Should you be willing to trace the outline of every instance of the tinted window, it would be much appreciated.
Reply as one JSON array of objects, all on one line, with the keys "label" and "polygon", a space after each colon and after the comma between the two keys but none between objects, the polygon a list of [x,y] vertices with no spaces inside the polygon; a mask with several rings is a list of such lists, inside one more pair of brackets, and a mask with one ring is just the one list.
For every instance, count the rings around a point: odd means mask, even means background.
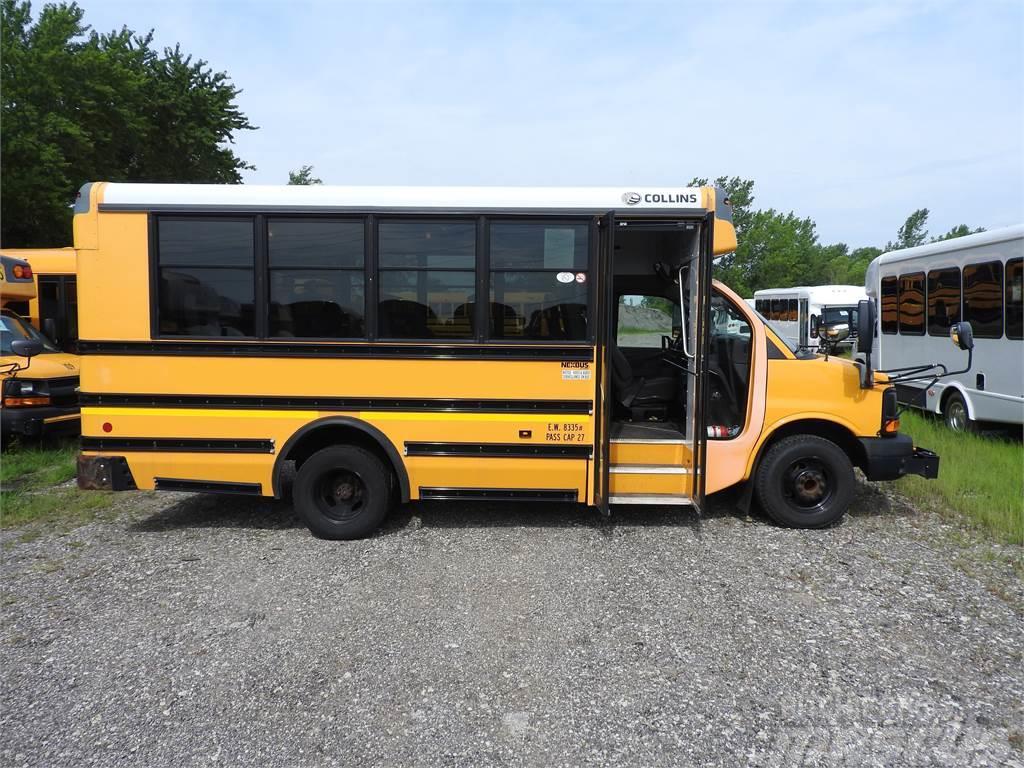
[{"label": "tinted window", "polygon": [[362,268],[364,261],[364,223],[359,220],[308,219],[302,220],[272,219],[268,224],[268,247],[271,268],[286,267]]},{"label": "tinted window", "polygon": [[252,220],[193,219],[163,218],[159,221],[160,266],[178,265],[189,266],[215,265],[219,267],[235,266],[252,268],[253,264],[253,225]]},{"label": "tinted window", "polygon": [[159,290],[160,333],[176,335],[207,336],[254,336],[253,270],[218,268],[161,267]]},{"label": "tinted window", "polygon": [[788,299],[788,308],[787,319],[792,322],[798,322],[798,301],[795,299]]},{"label": "tinted window", "polygon": [[588,302],[589,224],[548,222],[499,222],[490,224],[489,326],[491,339],[585,340],[590,337],[588,321]]},{"label": "tinted window", "polygon": [[1006,334],[1008,338],[1017,339],[1024,339],[1024,261],[1019,258],[1007,261],[1005,269],[1006,278],[1005,283],[1005,316]]},{"label": "tinted window", "polygon": [[490,260],[492,269],[517,269],[540,270],[547,269],[586,270],[588,259],[589,226],[584,224],[492,223],[490,227]]},{"label": "tinted window", "polygon": [[361,220],[311,219],[272,219],[268,222],[269,296],[269,333],[271,337],[351,338],[364,336],[365,295],[363,266],[364,260],[364,228]]},{"label": "tinted window", "polygon": [[770,309],[769,320],[776,321],[784,320],[785,308],[785,301],[778,299],[770,299]]},{"label": "tinted window", "polygon": [[903,335],[923,335],[925,328],[924,299],[924,273],[916,273],[911,275],[904,275],[899,278],[899,332]]},{"label": "tinted window", "polygon": [[883,334],[896,334],[898,329],[898,290],[896,277],[886,277],[881,280],[881,289],[880,294],[881,302],[881,329]]},{"label": "tinted window", "polygon": [[971,323],[974,336],[978,338],[998,338],[1002,337],[1003,265],[999,261],[963,267],[963,319]]},{"label": "tinted window", "polygon": [[364,317],[365,297],[363,272],[359,270],[270,270],[270,335],[276,337],[352,338],[365,336]]},{"label": "tinted window", "polygon": [[475,269],[475,249],[476,227],[475,222],[405,221],[381,221],[379,225],[379,268],[416,268]]},{"label": "tinted window", "polygon": [[379,335],[384,338],[471,338],[474,332],[472,321],[475,296],[475,273],[471,271],[418,270],[380,272]]},{"label": "tinted window", "polygon": [[492,338],[501,339],[507,338],[573,340],[586,340],[589,336],[587,311],[588,287],[585,283],[559,282],[556,272],[518,272],[492,272],[490,286],[490,330]]},{"label": "tinted window", "polygon": [[251,220],[161,218],[158,224],[158,297],[158,329],[161,334],[200,336],[255,336],[254,311],[254,228]]},{"label": "tinted window", "polygon": [[960,320],[960,298],[961,290],[959,269],[955,268],[940,269],[928,272],[927,286],[928,308],[927,317],[929,335],[940,336],[948,335],[950,326]]},{"label": "tinted window", "polygon": [[617,346],[627,348],[662,348],[662,336],[672,337],[673,333],[673,325],[678,326],[678,308],[673,302],[663,297],[655,296],[626,295],[619,297],[617,312]]}]

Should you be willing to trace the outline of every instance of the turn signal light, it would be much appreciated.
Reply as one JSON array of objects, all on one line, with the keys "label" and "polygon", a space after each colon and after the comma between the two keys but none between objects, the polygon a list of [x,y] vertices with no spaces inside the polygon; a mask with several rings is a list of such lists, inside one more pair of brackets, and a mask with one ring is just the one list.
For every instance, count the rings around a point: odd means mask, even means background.
[{"label": "turn signal light", "polygon": [[51,405],[51,398],[46,396],[26,397],[12,397],[8,396],[3,398],[3,403],[5,407],[24,407],[47,406]]},{"label": "turn signal light", "polygon": [[897,418],[885,422],[882,429],[883,433],[892,434],[898,433],[900,428],[900,420]]}]

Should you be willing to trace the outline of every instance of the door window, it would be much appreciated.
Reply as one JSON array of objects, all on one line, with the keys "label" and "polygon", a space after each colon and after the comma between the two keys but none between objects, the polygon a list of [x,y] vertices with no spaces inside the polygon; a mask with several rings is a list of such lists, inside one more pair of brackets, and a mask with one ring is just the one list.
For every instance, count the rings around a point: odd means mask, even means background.
[{"label": "door window", "polygon": [[617,345],[622,348],[662,348],[662,337],[672,337],[680,327],[678,306],[668,299],[660,296],[624,295],[619,297],[617,311]]}]

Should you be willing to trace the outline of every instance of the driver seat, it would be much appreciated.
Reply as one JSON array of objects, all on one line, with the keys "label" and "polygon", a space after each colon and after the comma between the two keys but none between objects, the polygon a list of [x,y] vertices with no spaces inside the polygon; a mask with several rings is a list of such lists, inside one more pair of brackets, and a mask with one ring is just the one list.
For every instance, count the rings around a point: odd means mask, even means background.
[{"label": "driver seat", "polygon": [[677,390],[677,378],[670,376],[661,376],[650,378],[634,378],[632,367],[628,359],[615,344],[610,344],[610,354],[613,394],[617,402],[630,411],[632,418],[641,420],[656,417],[666,417],[668,408],[668,404],[674,400]]}]

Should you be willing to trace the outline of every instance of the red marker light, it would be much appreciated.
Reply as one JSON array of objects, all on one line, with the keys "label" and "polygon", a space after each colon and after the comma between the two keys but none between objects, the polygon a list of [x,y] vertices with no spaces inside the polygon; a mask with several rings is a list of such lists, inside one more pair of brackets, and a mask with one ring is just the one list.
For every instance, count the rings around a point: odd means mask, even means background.
[{"label": "red marker light", "polygon": [[107,433],[111,432],[113,428],[111,423],[107,422],[105,422],[102,426],[102,430]]}]

